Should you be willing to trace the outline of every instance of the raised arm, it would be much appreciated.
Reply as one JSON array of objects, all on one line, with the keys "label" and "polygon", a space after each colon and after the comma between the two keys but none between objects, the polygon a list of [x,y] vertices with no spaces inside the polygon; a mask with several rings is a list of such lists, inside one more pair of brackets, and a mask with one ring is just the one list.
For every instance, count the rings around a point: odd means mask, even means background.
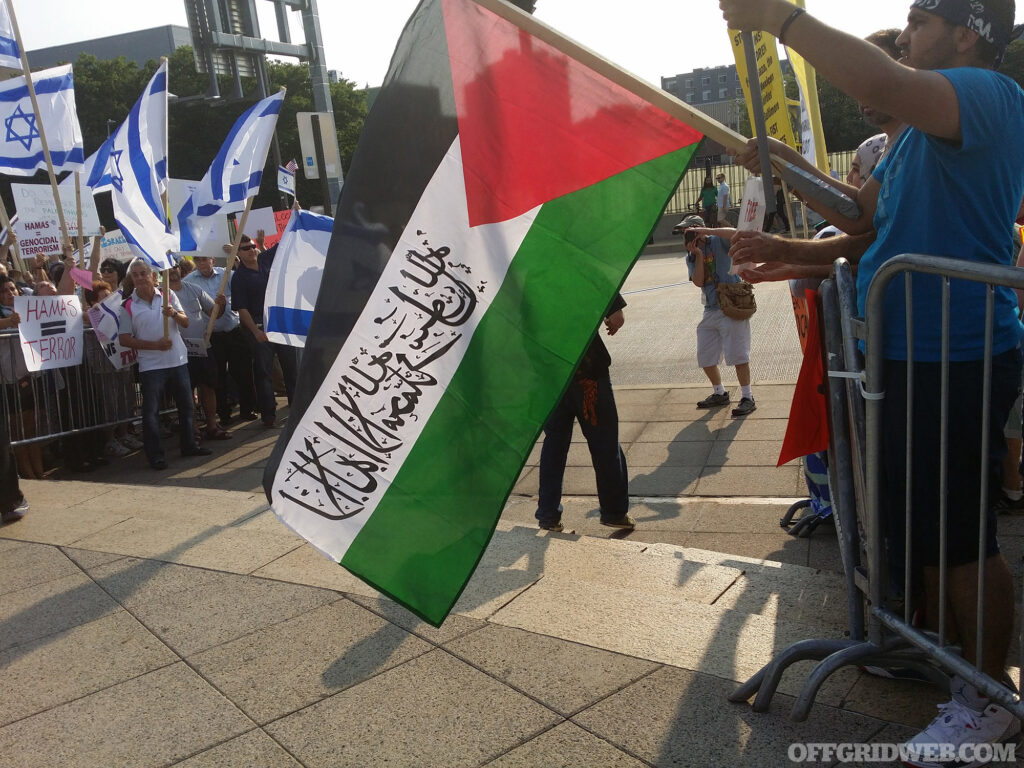
[{"label": "raised arm", "polygon": [[[822,23],[808,13],[802,13],[790,21],[784,35],[784,43],[805,57],[818,73],[838,88],[855,99],[936,137],[957,140],[961,138],[959,102],[952,84],[943,76],[927,69],[915,69],[896,62],[874,45]],[[719,0],[723,15],[731,28],[745,30],[763,30],[777,37],[796,8],[786,0]],[[965,65],[971,62],[969,52],[978,34],[958,26],[954,39],[955,55],[962,58],[954,65]],[[901,38],[924,24],[935,23],[928,13],[914,9],[909,13],[907,30]]]}]

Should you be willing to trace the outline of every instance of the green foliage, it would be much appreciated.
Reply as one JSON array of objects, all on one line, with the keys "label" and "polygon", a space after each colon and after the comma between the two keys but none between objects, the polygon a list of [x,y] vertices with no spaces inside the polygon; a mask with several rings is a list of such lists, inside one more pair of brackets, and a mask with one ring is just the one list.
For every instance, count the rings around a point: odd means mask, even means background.
[{"label": "green foliage", "polygon": [[[209,88],[209,77],[196,71],[191,47],[181,47],[168,60],[169,89],[178,100],[172,100],[168,114],[169,174],[175,178],[198,179],[203,177],[234,122],[258,97],[258,85],[254,79],[242,79],[244,99],[211,101],[200,98]],[[96,150],[108,135],[108,120],[115,129],[125,118],[160,63],[151,60],[142,68],[122,57],[104,62],[89,54],[82,54],[74,65],[77,108],[87,156]],[[277,134],[282,164],[293,158],[301,160],[295,113],[314,111],[309,69],[306,64],[268,62],[268,80],[271,93],[282,86],[287,87],[287,95],[278,122]],[[343,170],[348,168],[366,115],[366,96],[351,81],[342,80],[330,87]],[[276,189],[276,158],[272,149],[268,156],[262,189],[254,207],[271,205],[281,209],[283,202]],[[297,196],[304,205],[321,203],[320,181],[306,181],[301,171],[297,175]],[[232,78],[222,77],[219,81],[220,93],[233,92]]]},{"label": "green foliage", "polygon": [[869,125],[862,118],[856,101],[835,87],[819,75],[817,79],[819,100],[825,142],[829,152],[835,152],[856,149],[863,140],[879,132],[876,128]]}]

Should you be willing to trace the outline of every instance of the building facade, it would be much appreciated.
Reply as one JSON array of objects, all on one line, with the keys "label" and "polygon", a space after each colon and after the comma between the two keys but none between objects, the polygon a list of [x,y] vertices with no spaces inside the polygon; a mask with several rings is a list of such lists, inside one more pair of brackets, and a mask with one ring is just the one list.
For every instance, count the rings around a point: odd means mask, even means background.
[{"label": "building facade", "polygon": [[172,24],[158,27],[83,41],[33,50],[26,52],[30,67],[34,70],[52,67],[62,63],[75,63],[81,53],[88,53],[101,60],[107,60],[122,56],[142,67],[148,60],[158,60],[163,56],[169,56],[179,47],[193,45],[189,28]]}]

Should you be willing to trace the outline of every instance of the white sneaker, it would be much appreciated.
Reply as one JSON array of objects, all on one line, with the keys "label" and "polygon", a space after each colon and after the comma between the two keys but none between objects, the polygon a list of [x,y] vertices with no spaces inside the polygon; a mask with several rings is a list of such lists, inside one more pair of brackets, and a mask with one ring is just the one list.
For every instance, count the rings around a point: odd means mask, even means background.
[{"label": "white sneaker", "polygon": [[982,713],[972,710],[955,699],[938,706],[940,713],[924,730],[904,745],[906,751],[902,761],[907,765],[923,768],[971,768],[986,765],[991,761],[992,753],[990,749],[974,750],[974,746],[1001,743],[1020,732],[1020,721],[1005,709],[995,704],[989,704]]},{"label": "white sneaker", "polygon": [[0,517],[0,522],[5,523],[15,522],[25,516],[29,509],[29,504],[23,495],[21,501],[14,509],[4,513]]},{"label": "white sneaker", "polygon": [[111,457],[116,457],[118,458],[130,455],[133,452],[127,447],[115,439],[110,439],[104,447],[104,454]]}]

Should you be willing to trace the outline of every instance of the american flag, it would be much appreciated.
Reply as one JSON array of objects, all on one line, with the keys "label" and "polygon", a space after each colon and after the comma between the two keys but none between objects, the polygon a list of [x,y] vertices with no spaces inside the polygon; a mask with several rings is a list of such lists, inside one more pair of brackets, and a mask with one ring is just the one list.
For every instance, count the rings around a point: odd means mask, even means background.
[{"label": "american flag", "polygon": [[297,170],[298,166],[295,160],[291,159],[284,167],[290,172],[294,174]]}]

